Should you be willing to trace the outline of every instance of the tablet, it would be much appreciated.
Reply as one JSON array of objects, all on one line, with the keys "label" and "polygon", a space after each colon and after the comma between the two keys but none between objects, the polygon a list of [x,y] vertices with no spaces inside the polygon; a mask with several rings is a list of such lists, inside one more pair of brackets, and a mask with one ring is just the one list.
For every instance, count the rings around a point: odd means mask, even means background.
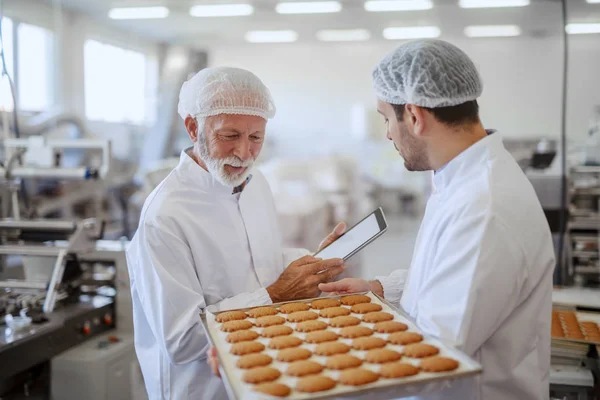
[{"label": "tablet", "polygon": [[357,253],[380,236],[387,231],[387,223],[382,208],[380,207],[349,229],[335,241],[314,255],[323,259],[340,258],[347,260]]}]

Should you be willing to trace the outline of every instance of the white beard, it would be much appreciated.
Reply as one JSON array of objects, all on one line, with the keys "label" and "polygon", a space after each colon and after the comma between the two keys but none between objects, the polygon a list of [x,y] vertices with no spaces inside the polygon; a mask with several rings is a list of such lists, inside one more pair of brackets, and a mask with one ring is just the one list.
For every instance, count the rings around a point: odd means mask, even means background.
[{"label": "white beard", "polygon": [[[194,149],[198,157],[204,162],[209,173],[218,181],[225,186],[236,187],[245,182],[254,164],[254,160],[252,159],[245,161],[240,160],[238,157],[233,156],[220,159],[214,158],[209,155],[205,137],[202,133],[199,133],[197,140],[194,145]],[[226,165],[237,167],[246,167],[245,171],[241,173],[235,174],[228,173],[225,169]]]}]

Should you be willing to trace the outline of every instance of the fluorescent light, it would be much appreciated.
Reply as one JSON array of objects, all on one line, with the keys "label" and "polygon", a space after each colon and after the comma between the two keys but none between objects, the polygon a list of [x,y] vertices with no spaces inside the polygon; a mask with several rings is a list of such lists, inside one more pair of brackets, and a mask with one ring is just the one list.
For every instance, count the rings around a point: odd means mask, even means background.
[{"label": "fluorescent light", "polygon": [[595,4],[600,3],[600,0],[587,0],[587,2],[591,4]]},{"label": "fluorescent light", "polygon": [[366,11],[374,12],[397,11],[426,10],[433,8],[433,4],[431,0],[374,0],[370,1],[367,1],[363,4]]},{"label": "fluorescent light", "polygon": [[191,7],[189,12],[191,16],[198,17],[219,17],[242,16],[251,15],[254,10],[253,6],[248,4],[216,4],[212,5],[198,5]]},{"label": "fluorescent light", "polygon": [[110,9],[108,14],[109,18],[114,19],[147,19],[166,18],[169,14],[169,9],[165,7],[129,7],[127,8],[114,8]]},{"label": "fluorescent light", "polygon": [[319,2],[292,2],[278,3],[276,6],[277,13],[284,14],[305,14],[328,13],[335,13],[341,11],[342,7],[341,3],[337,1],[321,1]]},{"label": "fluorescent light", "polygon": [[392,40],[397,39],[407,39],[430,38],[434,38],[439,37],[441,33],[440,29],[436,26],[426,26],[422,27],[392,27],[384,29],[383,34],[384,38]]},{"label": "fluorescent light", "polygon": [[565,29],[568,34],[589,34],[600,33],[600,23],[574,23],[566,25]]},{"label": "fluorescent light", "polygon": [[488,8],[511,7],[521,7],[530,5],[530,0],[459,0],[459,6],[463,8]]},{"label": "fluorescent light", "polygon": [[350,30],[321,30],[316,33],[317,39],[321,41],[334,42],[339,41],[341,42],[346,41],[364,41],[369,40],[371,35],[369,31],[365,29],[354,29]]},{"label": "fluorescent light", "polygon": [[518,36],[521,34],[521,30],[519,26],[515,25],[482,25],[480,26],[467,26],[464,30],[464,34],[468,37],[509,37]]},{"label": "fluorescent light", "polygon": [[272,30],[270,31],[250,31],[246,33],[245,38],[247,42],[254,43],[287,43],[297,41],[298,35],[295,31],[289,30]]}]

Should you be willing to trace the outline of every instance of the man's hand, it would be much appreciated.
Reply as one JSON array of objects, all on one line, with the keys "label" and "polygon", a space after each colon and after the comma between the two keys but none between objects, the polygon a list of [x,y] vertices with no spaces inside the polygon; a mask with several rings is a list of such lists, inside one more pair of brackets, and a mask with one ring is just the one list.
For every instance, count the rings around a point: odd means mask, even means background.
[{"label": "man's hand", "polygon": [[339,238],[346,230],[346,225],[344,222],[340,222],[328,236],[321,242],[319,246],[318,251],[322,251],[321,250],[329,245]]},{"label": "man's hand", "polygon": [[211,347],[208,352],[207,362],[211,368],[213,374],[217,376],[218,377],[220,377],[219,366],[216,349],[213,347]]},{"label": "man's hand", "polygon": [[318,297],[321,292],[318,287],[319,284],[329,281],[344,271],[343,259],[330,259],[324,260],[308,255],[293,262],[285,269],[276,282],[266,288],[273,302],[278,302],[297,299]]},{"label": "man's hand", "polygon": [[371,291],[381,296],[384,296],[382,284],[376,280],[372,281],[368,281],[356,278],[346,278],[336,282],[319,284],[319,289],[323,292],[328,293],[331,295],[341,295],[359,292]]}]

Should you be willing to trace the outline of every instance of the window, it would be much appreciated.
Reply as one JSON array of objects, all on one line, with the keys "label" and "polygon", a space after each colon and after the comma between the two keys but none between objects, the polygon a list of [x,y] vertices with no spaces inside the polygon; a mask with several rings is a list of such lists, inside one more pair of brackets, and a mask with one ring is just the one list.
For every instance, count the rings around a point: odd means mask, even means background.
[{"label": "window", "polygon": [[[2,40],[0,43],[0,50],[3,52],[7,71],[10,76],[14,79],[13,36],[13,27],[12,20],[5,17],[1,20],[2,28]],[[8,79],[4,74],[0,74],[0,111],[13,111],[13,101],[8,80]],[[3,66],[0,64],[0,71],[4,71]]]},{"label": "window", "polygon": [[85,96],[85,111],[87,119],[109,122],[126,122],[136,124],[142,124],[146,119],[146,90],[147,60],[144,54],[106,44],[93,40],[87,40],[84,45],[84,74]]},{"label": "window", "polygon": [[17,81],[19,106],[22,111],[40,111],[48,109],[53,104],[53,70],[52,66],[54,50],[53,37],[52,32],[40,27],[23,23],[19,23],[17,34],[18,56]]}]

